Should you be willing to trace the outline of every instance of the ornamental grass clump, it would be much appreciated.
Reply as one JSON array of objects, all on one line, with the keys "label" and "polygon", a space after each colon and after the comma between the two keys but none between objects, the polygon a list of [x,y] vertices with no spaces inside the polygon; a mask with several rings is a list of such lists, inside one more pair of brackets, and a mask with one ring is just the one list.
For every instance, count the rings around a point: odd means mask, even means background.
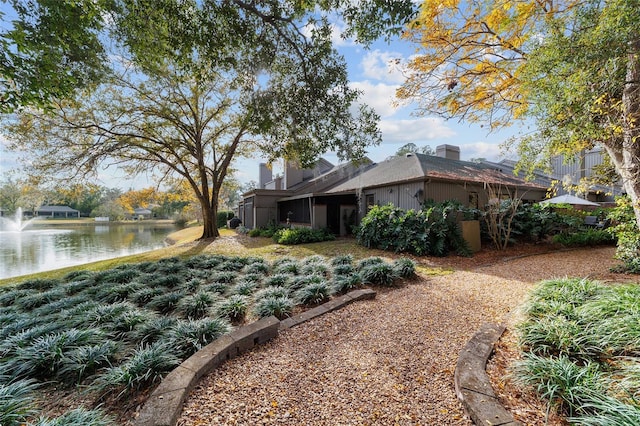
[{"label": "ornamental grass clump", "polygon": [[183,359],[188,357],[223,335],[229,333],[231,326],[225,319],[219,318],[203,318],[195,320],[179,320],[176,324],[172,326],[167,336],[167,348],[168,352],[174,354]]},{"label": "ornamental grass clump", "polygon": [[392,286],[398,277],[397,273],[392,265],[387,264],[383,262],[384,263],[375,263],[367,265],[360,269],[359,273],[364,283],[369,283],[374,285],[387,286]]},{"label": "ornamental grass clump", "polygon": [[148,345],[144,345],[134,350],[131,354],[122,364],[106,369],[89,388],[97,392],[111,393],[115,389],[119,390],[117,398],[124,397],[160,381],[165,374],[173,369],[180,363],[180,359],[173,352],[171,347],[167,343],[161,342]]},{"label": "ornamental grass clump", "polygon": [[121,349],[119,343],[111,340],[106,341],[93,345],[85,345],[72,350],[64,356],[61,367],[58,372],[57,376],[58,380],[71,384],[79,384],[87,377],[92,375],[102,368],[111,366],[117,355]]},{"label": "ornamental grass clump", "polygon": [[513,366],[513,375],[518,384],[533,388],[539,395],[549,401],[549,407],[556,407],[571,423],[589,425],[619,425],[636,424],[640,417],[640,404],[635,396],[640,390],[640,324],[637,319],[640,314],[640,291],[637,285],[607,285],[587,280],[566,279],[542,282],[532,293],[522,310],[525,319],[516,327],[523,352],[522,360]]},{"label": "ornamental grass clump", "polygon": [[258,287],[258,283],[252,281],[248,281],[242,280],[235,285],[230,289],[232,294],[235,295],[251,296],[255,292]]},{"label": "ornamental grass clump", "polygon": [[216,294],[204,291],[199,291],[198,293],[184,297],[179,303],[176,311],[181,314],[184,318],[193,319],[199,319],[208,315],[211,307],[217,300]]},{"label": "ornamental grass clump", "polygon": [[227,319],[233,322],[239,322],[245,319],[249,305],[249,297],[241,294],[234,294],[217,303],[216,312],[219,316]]},{"label": "ornamental grass clump", "polygon": [[40,385],[33,379],[13,381],[10,377],[4,375],[0,377],[0,425],[23,425],[37,412],[34,407],[34,394]]},{"label": "ornamental grass clump", "polygon": [[400,258],[393,261],[393,268],[397,276],[404,278],[412,278],[416,276],[416,267],[415,262],[410,259],[406,258]]},{"label": "ornamental grass clump", "polygon": [[318,305],[328,300],[333,293],[333,289],[329,283],[325,281],[321,281],[317,282],[312,282],[296,291],[295,296],[296,300],[305,305]]},{"label": "ornamental grass clump", "polygon": [[279,319],[283,319],[289,316],[293,312],[294,303],[290,297],[266,297],[256,301],[253,311],[255,315],[261,318],[267,317],[273,315]]},{"label": "ornamental grass clump", "polygon": [[56,418],[52,419],[41,417],[34,423],[29,423],[29,426],[116,426],[115,420],[114,420],[100,409],[90,410],[83,407],[80,407],[69,411]]},{"label": "ornamental grass clump", "polygon": [[333,290],[336,293],[346,293],[352,290],[354,290],[362,286],[362,279],[360,275],[356,273],[352,273],[354,274],[334,276],[333,281],[332,280]]},{"label": "ornamental grass clump", "polygon": [[153,310],[161,314],[166,315],[173,313],[177,308],[182,298],[186,296],[186,292],[182,290],[176,290],[166,293],[157,295],[150,300],[145,306],[145,308]]}]

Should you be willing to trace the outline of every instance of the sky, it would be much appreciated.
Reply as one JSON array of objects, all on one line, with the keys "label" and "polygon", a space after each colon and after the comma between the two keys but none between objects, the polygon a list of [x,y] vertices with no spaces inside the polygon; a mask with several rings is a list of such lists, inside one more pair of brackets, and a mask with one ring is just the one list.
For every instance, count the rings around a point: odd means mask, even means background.
[{"label": "sky", "polygon": [[[413,143],[420,147],[428,145],[435,149],[439,145],[446,144],[459,146],[462,161],[474,158],[485,158],[490,161],[499,161],[504,158],[500,145],[517,132],[517,128],[508,128],[499,132],[488,133],[487,126],[481,128],[481,123],[473,124],[431,116],[416,116],[416,105],[412,103],[395,108],[394,104],[396,90],[404,80],[403,71],[395,63],[398,58],[402,64],[415,53],[415,46],[404,40],[380,41],[375,43],[367,49],[351,41],[340,38],[340,30],[337,26],[333,38],[334,44],[347,61],[349,77],[351,86],[362,91],[361,101],[376,110],[381,119],[379,125],[382,135],[382,144],[368,148],[367,157],[375,162],[379,162],[394,154],[399,148],[408,143]],[[241,182],[258,181],[258,165],[264,159],[255,158],[239,160],[237,164],[238,171],[236,175]],[[332,152],[322,156],[336,165],[340,162]],[[282,166],[274,165],[274,173],[281,172]]]},{"label": "sky", "polygon": [[[434,149],[439,145],[446,144],[459,146],[462,161],[481,157],[496,162],[505,157],[501,154],[500,144],[514,134],[517,129],[509,129],[490,133],[478,123],[474,124],[430,116],[416,116],[416,105],[409,104],[398,107],[394,106],[395,91],[402,83],[404,78],[400,69],[389,64],[398,58],[403,63],[415,53],[415,47],[406,41],[396,40],[389,42],[381,41],[374,43],[367,49],[349,40],[345,40],[340,37],[340,26],[336,25],[334,33],[334,44],[347,61],[349,77],[351,86],[362,91],[361,101],[374,108],[381,118],[379,125],[382,135],[382,144],[368,149],[367,157],[377,163],[392,155],[402,146],[408,143],[413,143],[420,147],[428,145]],[[153,176],[137,176],[135,180],[112,167],[99,172],[99,184],[111,188],[119,188],[123,190],[145,188],[154,185]],[[242,183],[258,180],[258,166],[264,159],[256,157],[247,159],[238,159],[235,164],[237,171],[235,177]],[[4,179],[16,165],[16,156],[8,152],[5,146],[6,142],[0,134],[0,180]],[[328,153],[322,157],[335,164],[340,162],[333,153]],[[281,173],[282,166],[275,164],[273,173]]]}]

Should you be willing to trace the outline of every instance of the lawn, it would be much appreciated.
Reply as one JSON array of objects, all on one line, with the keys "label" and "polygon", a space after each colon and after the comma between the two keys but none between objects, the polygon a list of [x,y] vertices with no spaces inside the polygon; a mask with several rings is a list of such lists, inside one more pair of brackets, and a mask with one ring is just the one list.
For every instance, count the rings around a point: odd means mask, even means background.
[{"label": "lawn", "polygon": [[0,422],[3,426],[28,424],[39,425],[120,425],[165,374],[202,347],[238,326],[269,315],[282,318],[362,285],[391,286],[416,273],[414,262],[406,258],[385,259],[349,240],[294,246],[280,246],[267,239],[238,236],[227,230],[217,241],[195,241],[199,233],[197,228],[187,228],[169,237],[178,244],[152,252],[9,280],[0,290],[0,366],[4,374],[0,377]]}]

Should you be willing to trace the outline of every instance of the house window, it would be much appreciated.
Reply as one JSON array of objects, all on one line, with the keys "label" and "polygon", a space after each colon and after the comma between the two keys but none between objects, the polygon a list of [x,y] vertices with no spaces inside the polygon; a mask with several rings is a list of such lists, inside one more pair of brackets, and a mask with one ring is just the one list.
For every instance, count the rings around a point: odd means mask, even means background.
[{"label": "house window", "polygon": [[367,195],[366,196],[366,203],[367,211],[368,211],[375,205],[374,194],[369,194]]},{"label": "house window", "polygon": [[471,208],[477,209],[479,208],[478,197],[478,193],[476,192],[469,192],[469,202],[468,207]]}]

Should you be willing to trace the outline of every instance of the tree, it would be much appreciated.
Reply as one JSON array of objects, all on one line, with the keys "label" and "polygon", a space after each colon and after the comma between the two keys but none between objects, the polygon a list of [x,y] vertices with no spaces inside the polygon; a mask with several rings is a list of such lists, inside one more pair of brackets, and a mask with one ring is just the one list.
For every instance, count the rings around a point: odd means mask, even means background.
[{"label": "tree", "polygon": [[418,146],[413,143],[407,143],[398,149],[395,154],[397,156],[403,156],[409,153],[420,153],[430,155],[435,155],[435,151],[429,145],[425,145],[419,148]]},{"label": "tree", "polygon": [[[240,18],[243,12],[249,13],[285,34],[287,25],[307,14],[318,15],[317,11],[341,10],[347,25],[344,35],[357,37],[360,42],[367,43],[384,34],[397,34],[406,20],[415,13],[412,0],[363,0],[356,3],[346,0],[319,0],[302,2],[270,0],[257,3],[240,0],[224,1],[207,0],[197,1],[159,0],[4,0],[2,4],[8,4],[0,15],[0,113],[8,113],[25,106],[48,107],[51,101],[73,96],[77,90],[100,81],[108,63],[107,47],[111,42],[108,32],[123,41],[138,58],[166,58],[167,53],[191,55],[190,49],[196,45],[208,48],[212,60],[220,46],[232,45],[252,32],[251,23]],[[250,39],[262,37],[258,30]],[[224,54],[214,59],[224,61]]]},{"label": "tree", "polygon": [[[331,47],[330,27],[326,21],[316,21],[309,37],[302,32],[301,11],[282,8],[282,2],[265,2],[258,10],[253,3],[231,2],[129,2],[124,0],[119,4],[125,8],[116,18],[117,27],[125,33],[124,39],[134,59],[120,67],[115,66],[108,81],[70,101],[56,102],[48,114],[32,110],[22,112],[10,130],[14,148],[34,158],[33,169],[49,173],[53,170],[83,175],[94,173],[100,164],[117,164],[132,174],[153,171],[163,176],[177,177],[187,182],[199,202],[204,225],[203,238],[217,237],[216,219],[220,190],[236,156],[260,150],[271,160],[285,157],[308,167],[322,152],[335,151],[342,159],[357,159],[363,155],[365,146],[380,141],[376,115],[366,106],[359,107],[357,116],[353,116],[351,107],[359,93],[349,88],[344,60]],[[140,10],[126,9],[134,6],[143,8],[145,25],[141,26]],[[177,47],[175,38],[179,36],[186,43]],[[146,40],[154,40],[152,47]]]},{"label": "tree", "polygon": [[419,98],[421,114],[431,113],[486,123],[491,130],[507,125],[517,118],[533,118],[538,126],[536,132],[515,142],[519,149],[521,164],[530,170],[557,154],[572,155],[597,144],[604,147],[621,178],[625,189],[632,199],[637,222],[640,226],[640,145],[636,143],[640,110],[640,37],[636,24],[640,18],[640,9],[635,1],[614,0],[605,2],[585,0],[544,1],[516,1],[500,0],[461,2],[457,0],[426,0],[422,6],[421,13],[409,27],[406,37],[421,44],[422,53],[409,63],[410,75],[398,93],[401,98]]},{"label": "tree", "polygon": [[0,21],[2,25],[0,32],[0,113],[11,112],[22,106],[47,106],[52,98],[66,97],[77,89],[97,81],[101,76],[105,59],[104,49],[97,35],[104,25],[102,17],[103,2],[99,0],[7,0],[12,9],[5,12],[0,11]]}]

